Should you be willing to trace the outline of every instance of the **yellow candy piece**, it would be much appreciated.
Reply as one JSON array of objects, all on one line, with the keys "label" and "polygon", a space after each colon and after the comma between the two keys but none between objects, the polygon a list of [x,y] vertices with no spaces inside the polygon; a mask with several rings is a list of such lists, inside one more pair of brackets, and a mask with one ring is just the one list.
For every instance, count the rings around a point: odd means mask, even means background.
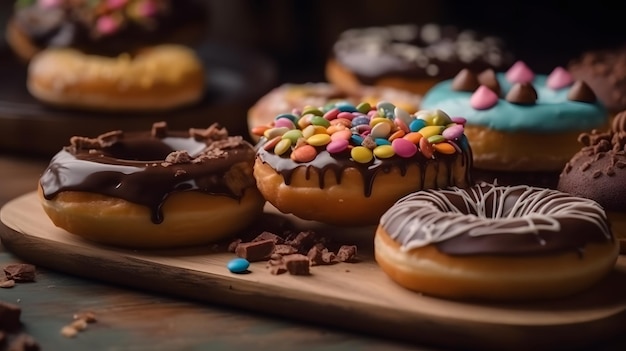
[{"label": "yellow candy piece", "polygon": [[353,160],[359,163],[366,163],[370,162],[373,158],[373,154],[371,150],[365,147],[361,146],[357,146],[351,149],[351,156]]},{"label": "yellow candy piece", "polygon": [[444,154],[452,154],[456,153],[456,150],[454,146],[447,142],[440,142],[442,143],[432,144],[433,148],[438,152]]},{"label": "yellow candy piece", "polygon": [[442,133],[445,128],[444,126],[440,126],[430,125],[420,129],[419,132],[424,138],[428,138],[434,135],[437,135]]},{"label": "yellow candy piece", "polygon": [[372,127],[380,123],[389,123],[391,128],[392,126],[393,128],[393,123],[390,119],[381,117],[376,117],[371,119],[369,125]]},{"label": "yellow candy piece", "polygon": [[306,139],[307,143],[314,146],[322,146],[328,144],[331,140],[331,136],[327,134],[315,134]]},{"label": "yellow candy piece", "polygon": [[317,126],[311,125],[309,125],[303,129],[302,132],[302,138],[303,136],[306,140],[307,139],[313,135],[315,134],[315,128]]},{"label": "yellow candy piece", "polygon": [[374,148],[373,153],[376,157],[383,159],[389,158],[395,155],[395,153],[392,146],[390,145],[381,145]]},{"label": "yellow candy piece", "polygon": [[292,143],[291,139],[285,138],[279,141],[274,148],[274,153],[277,155],[281,155],[288,151],[291,147]]}]

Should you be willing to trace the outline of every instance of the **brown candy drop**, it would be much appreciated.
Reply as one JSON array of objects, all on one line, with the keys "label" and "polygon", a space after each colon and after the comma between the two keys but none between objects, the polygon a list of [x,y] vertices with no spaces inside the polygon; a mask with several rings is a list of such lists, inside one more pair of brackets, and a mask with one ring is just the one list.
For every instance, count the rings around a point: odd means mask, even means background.
[{"label": "brown candy drop", "polygon": [[537,93],[532,84],[530,83],[515,83],[512,87],[506,96],[506,100],[512,103],[517,104],[523,104],[527,105],[534,104],[537,99]]},{"label": "brown candy drop", "polygon": [[480,85],[477,76],[473,72],[466,68],[461,70],[454,78],[452,84],[452,89],[456,91],[463,91],[472,92],[476,90]]},{"label": "brown candy drop", "polygon": [[486,69],[478,75],[478,81],[480,85],[485,85],[491,90],[499,96],[501,95],[501,89],[500,85],[497,81],[495,71],[492,69]]},{"label": "brown candy drop", "polygon": [[567,98],[572,101],[591,103],[595,102],[597,98],[595,94],[589,86],[584,82],[578,79],[573,85],[570,90],[568,94]]}]

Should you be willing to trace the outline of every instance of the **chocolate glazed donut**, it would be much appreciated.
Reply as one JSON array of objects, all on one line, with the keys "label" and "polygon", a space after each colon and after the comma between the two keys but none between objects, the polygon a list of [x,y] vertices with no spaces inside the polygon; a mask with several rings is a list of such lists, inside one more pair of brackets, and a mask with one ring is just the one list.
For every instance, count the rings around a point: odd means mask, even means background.
[{"label": "chocolate glazed donut", "polygon": [[442,297],[510,300],[560,297],[584,290],[605,276],[613,268],[618,252],[618,246],[613,236],[604,210],[594,201],[554,190],[523,186],[506,187],[483,183],[468,189],[453,188],[436,191],[421,191],[407,196],[400,200],[382,216],[375,241],[376,258],[383,270],[401,285],[414,290]]},{"label": "chocolate glazed donut", "polygon": [[39,195],[44,209],[55,225],[79,236],[107,244],[137,248],[165,248],[209,243],[241,230],[250,223],[261,213],[264,201],[257,189],[252,174],[254,148],[239,136],[229,136],[226,130],[214,125],[206,129],[191,129],[187,132],[179,131],[168,131],[164,121],[154,124],[152,131],[123,132],[115,131],[103,134],[97,138],[73,137],[70,145],[55,155],[40,180]]}]

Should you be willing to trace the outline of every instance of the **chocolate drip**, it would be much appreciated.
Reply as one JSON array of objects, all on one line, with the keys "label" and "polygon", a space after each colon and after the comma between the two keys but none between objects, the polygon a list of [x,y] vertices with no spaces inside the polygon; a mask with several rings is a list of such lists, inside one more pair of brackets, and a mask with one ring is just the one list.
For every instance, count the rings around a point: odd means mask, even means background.
[{"label": "chocolate drip", "polygon": [[[155,223],[161,223],[163,219],[162,207],[167,197],[174,192],[195,191],[239,199],[241,195],[233,190],[227,181],[227,174],[233,165],[240,163],[249,163],[251,168],[254,157],[254,149],[247,142],[240,142],[236,145],[230,145],[210,155],[206,153],[216,141],[196,139],[183,132],[168,132],[168,137],[160,138],[152,136],[150,132],[124,133],[124,137],[108,146],[98,149],[66,147],[55,156],[41,178],[40,183],[45,198],[51,200],[59,193],[67,191],[89,192],[117,198],[148,207],[151,213],[151,220]],[[190,155],[187,162],[176,163],[168,162],[168,155],[172,155],[181,150]]]},{"label": "chocolate drip", "polygon": [[[395,157],[388,159],[374,159],[371,163],[363,164],[351,160],[348,152],[332,155],[324,150],[320,150],[316,158],[310,162],[302,163],[297,163],[291,160],[288,155],[280,156],[258,147],[257,156],[261,161],[268,164],[282,176],[286,185],[291,184],[294,171],[301,167],[305,167],[307,180],[312,171],[317,171],[320,189],[326,186],[324,179],[327,172],[333,172],[337,184],[341,184],[343,172],[348,168],[353,168],[359,171],[362,177],[364,186],[363,192],[365,196],[370,197],[376,176],[380,172],[389,173],[393,168],[398,169],[403,176],[407,173],[408,167],[416,164],[420,166],[422,189],[430,180],[426,178],[426,169],[432,165],[438,167],[439,162],[446,162],[449,184],[438,184],[436,179],[432,180],[432,187],[458,185],[453,174],[454,169],[453,165],[460,157],[463,168],[471,165],[471,152],[467,143],[463,140],[460,146],[462,152],[451,155],[438,154],[436,159],[426,159],[420,152],[410,158]],[[464,172],[466,175],[465,184],[471,184],[469,177],[469,172]],[[259,145],[263,144],[265,140],[260,140]]]}]

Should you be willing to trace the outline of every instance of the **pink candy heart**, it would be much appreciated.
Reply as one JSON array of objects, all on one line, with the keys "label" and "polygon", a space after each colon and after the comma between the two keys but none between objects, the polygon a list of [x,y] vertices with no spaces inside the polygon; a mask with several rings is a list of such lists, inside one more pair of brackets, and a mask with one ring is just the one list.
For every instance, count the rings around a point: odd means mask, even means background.
[{"label": "pink candy heart", "polygon": [[546,84],[549,88],[556,90],[569,86],[574,82],[572,75],[568,71],[561,67],[556,67],[550,74],[547,79]]},{"label": "pink candy heart", "polygon": [[481,85],[473,94],[470,99],[470,106],[475,109],[480,110],[488,109],[496,105],[499,99],[496,93],[491,90],[487,86]]},{"label": "pink candy heart", "polygon": [[506,79],[511,83],[531,83],[534,78],[534,74],[528,67],[525,63],[521,61],[517,61],[505,74]]}]

